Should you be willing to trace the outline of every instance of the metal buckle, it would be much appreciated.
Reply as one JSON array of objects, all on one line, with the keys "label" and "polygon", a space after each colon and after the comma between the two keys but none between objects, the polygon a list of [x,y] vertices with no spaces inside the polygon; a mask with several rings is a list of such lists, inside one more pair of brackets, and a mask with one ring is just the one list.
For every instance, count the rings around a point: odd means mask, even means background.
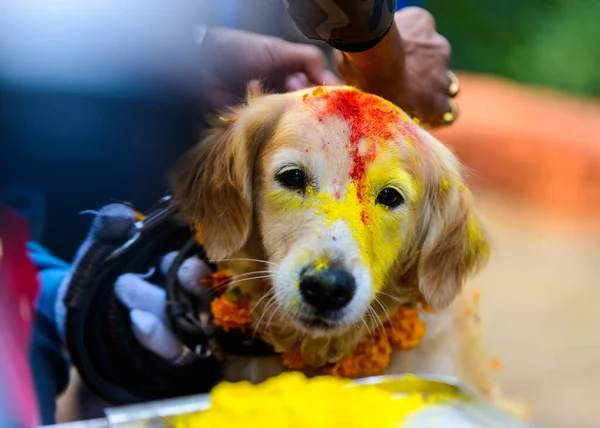
[{"label": "metal buckle", "polygon": [[179,209],[178,203],[173,198],[171,195],[167,195],[160,200],[154,210],[142,220],[136,221],[132,226],[132,230],[131,237],[123,244],[108,255],[105,260],[106,263],[122,255],[133,245],[139,240],[144,232],[162,223],[177,213]]}]

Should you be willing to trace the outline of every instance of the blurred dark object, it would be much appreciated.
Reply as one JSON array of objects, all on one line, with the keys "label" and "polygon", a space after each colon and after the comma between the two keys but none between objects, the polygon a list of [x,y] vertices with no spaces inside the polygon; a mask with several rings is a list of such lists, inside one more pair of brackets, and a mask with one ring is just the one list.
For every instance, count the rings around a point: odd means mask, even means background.
[{"label": "blurred dark object", "polygon": [[339,1],[297,0],[284,0],[287,10],[298,29],[309,39],[322,41],[339,50],[349,52],[361,52],[372,48],[383,39],[392,26],[397,5],[397,0],[343,0]]},{"label": "blurred dark object", "polygon": [[76,215],[81,211],[100,208],[106,201],[119,200],[131,202],[140,207],[149,207],[167,191],[167,178],[169,170],[178,157],[197,141],[197,117],[194,111],[182,105],[154,100],[132,99],[121,99],[117,97],[37,91],[20,91],[0,89],[0,184],[14,183],[32,189],[46,201],[43,241],[59,258],[70,260],[87,231],[89,219]]}]

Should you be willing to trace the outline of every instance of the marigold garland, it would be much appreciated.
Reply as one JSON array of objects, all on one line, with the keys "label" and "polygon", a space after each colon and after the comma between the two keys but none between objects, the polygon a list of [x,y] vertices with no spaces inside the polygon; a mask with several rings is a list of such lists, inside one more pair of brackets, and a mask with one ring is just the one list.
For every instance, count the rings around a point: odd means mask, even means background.
[{"label": "marigold garland", "polygon": [[230,270],[224,269],[225,270],[220,270],[208,275],[200,281],[202,285],[206,285],[213,289],[217,293],[222,294],[231,278],[232,274]]},{"label": "marigold garland", "polygon": [[[323,369],[324,374],[341,377],[357,377],[361,375],[370,376],[382,373],[388,366],[392,350],[410,350],[419,345],[425,335],[426,325],[420,318],[418,308],[411,306],[401,306],[385,325],[383,330],[379,330],[359,344],[355,351],[336,363],[327,365]],[[211,302],[211,310],[213,317],[213,323],[227,331],[231,329],[238,329],[245,330],[251,327],[251,319],[247,302],[237,298],[231,293],[223,293]],[[282,363],[287,367],[297,370],[306,367],[306,363],[302,359],[300,351],[296,346],[282,352]],[[204,279],[202,283],[220,292],[231,276],[231,272],[227,270],[220,270]],[[432,309],[424,302],[420,300],[419,304],[424,311],[431,313]]]},{"label": "marigold garland", "polygon": [[357,377],[360,375],[370,376],[380,374],[386,369],[389,364],[392,348],[385,332],[379,331],[361,343],[354,352],[331,366],[324,368],[324,374],[340,377]]},{"label": "marigold garland", "polygon": [[211,301],[211,311],[213,315],[213,323],[217,326],[222,327],[224,331],[228,331],[231,329],[240,329],[244,331],[252,325],[247,303],[243,301],[236,302],[229,299],[227,295],[224,294]]},{"label": "marigold garland", "polygon": [[385,327],[387,338],[392,348],[399,350],[409,350],[414,348],[419,345],[425,334],[426,327],[425,323],[420,320],[418,309],[405,306],[399,308],[390,321]]}]

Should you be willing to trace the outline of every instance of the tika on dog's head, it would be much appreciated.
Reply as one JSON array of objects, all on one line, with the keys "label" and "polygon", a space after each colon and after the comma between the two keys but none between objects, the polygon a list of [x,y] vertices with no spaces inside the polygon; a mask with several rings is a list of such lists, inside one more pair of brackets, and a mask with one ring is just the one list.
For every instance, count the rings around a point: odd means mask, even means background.
[{"label": "tika on dog's head", "polygon": [[[399,304],[421,298],[436,309],[448,306],[461,289],[463,280],[485,260],[489,250],[483,229],[472,206],[471,195],[462,182],[459,163],[451,152],[411,120],[400,108],[380,98],[346,86],[274,95],[250,94],[247,104],[231,111],[231,119],[220,121],[188,157],[175,182],[176,197],[199,231],[208,256],[213,260],[232,260],[229,266],[239,277],[231,282],[251,297],[256,327],[262,336],[281,348],[300,342],[304,358],[318,365],[341,358],[354,347],[370,328],[377,328]],[[241,259],[263,259],[264,263],[260,269]]]}]

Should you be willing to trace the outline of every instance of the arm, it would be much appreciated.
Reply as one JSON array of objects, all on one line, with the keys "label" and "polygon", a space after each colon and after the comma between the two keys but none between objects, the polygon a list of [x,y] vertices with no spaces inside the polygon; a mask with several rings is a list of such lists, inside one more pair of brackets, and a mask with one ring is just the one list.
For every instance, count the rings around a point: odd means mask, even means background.
[{"label": "arm", "polygon": [[322,40],[338,50],[335,54],[338,70],[346,83],[394,102],[412,116],[431,126],[449,125],[456,117],[456,106],[452,99],[458,91],[450,88],[454,84],[458,88],[457,83],[452,81],[447,69],[450,55],[450,46],[447,40],[436,32],[434,18],[424,9],[406,6],[407,1],[399,0],[284,0],[289,13],[299,30],[309,39]]},{"label": "arm", "polygon": [[[158,91],[183,98],[196,104],[203,110],[218,108],[237,102],[244,93],[246,83],[253,78],[264,78],[273,90],[288,90],[290,78],[300,73],[308,77],[307,85],[338,82],[327,70],[324,56],[316,47],[289,43],[278,38],[221,28],[199,31],[203,15],[208,15],[208,7],[214,6],[214,2],[185,0],[174,2],[102,0],[48,2],[37,0],[8,0],[8,4],[3,6],[9,13],[0,14],[0,83],[49,89],[102,92],[113,91],[153,92]],[[224,93],[225,97],[215,101],[215,95]]]}]

